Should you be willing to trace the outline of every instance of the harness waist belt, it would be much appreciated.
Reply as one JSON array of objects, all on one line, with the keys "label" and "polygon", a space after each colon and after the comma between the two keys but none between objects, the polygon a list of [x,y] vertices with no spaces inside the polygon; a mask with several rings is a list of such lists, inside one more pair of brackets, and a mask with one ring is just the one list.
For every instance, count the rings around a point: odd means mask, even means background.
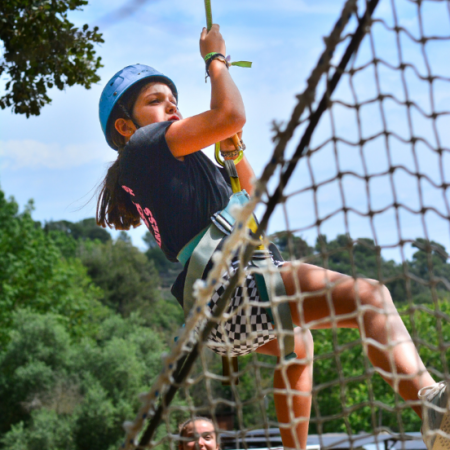
[{"label": "harness waist belt", "polygon": [[[249,201],[249,197],[246,191],[243,190],[232,195],[227,205],[223,210],[216,213],[211,217],[212,222],[225,234],[230,234],[232,230],[235,220],[230,211],[233,206],[245,205]],[[178,261],[182,263],[184,267],[188,261],[197,245],[208,230],[209,227],[206,227],[186,244],[180,251],[177,256]],[[248,227],[253,231],[255,231],[252,226]]]},{"label": "harness waist belt", "polygon": [[[184,246],[176,258],[185,265],[190,258],[187,270],[183,294],[183,307],[186,318],[194,304],[193,286],[196,280],[202,279],[205,268],[222,240],[230,234],[236,221],[230,211],[233,205],[243,205],[250,200],[245,190],[232,195],[226,208],[211,217],[212,224],[203,230]],[[280,296],[286,295],[283,281],[278,270],[267,270],[262,274],[254,274],[260,298],[268,307],[273,294]],[[278,310],[274,323],[290,333],[282,337],[284,358],[288,359],[295,358],[294,348],[293,325],[288,302],[278,304]],[[252,261],[253,265],[260,268],[269,269],[273,264],[269,250],[258,247],[253,256]],[[252,232],[257,223],[254,219],[248,226]]]}]

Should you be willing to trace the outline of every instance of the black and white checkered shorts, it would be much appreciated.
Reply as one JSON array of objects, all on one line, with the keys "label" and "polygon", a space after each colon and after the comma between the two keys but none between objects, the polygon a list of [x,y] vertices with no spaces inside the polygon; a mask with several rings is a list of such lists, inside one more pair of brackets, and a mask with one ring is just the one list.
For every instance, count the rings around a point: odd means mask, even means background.
[{"label": "black and white checkered shorts", "polygon": [[[264,307],[260,307],[248,304],[248,302],[259,302],[260,300],[255,280],[253,274],[247,274],[244,284],[237,287],[230,301],[230,305],[227,312],[231,317],[225,322],[221,322],[214,328],[209,337],[207,344],[209,348],[220,355],[237,356],[245,355],[254,351],[258,348],[270,341],[276,338],[270,318]],[[218,302],[226,288],[228,279],[233,275],[236,269],[238,262],[232,264],[228,273],[224,274],[222,278],[222,282],[218,283],[209,305],[210,308],[213,312]],[[274,261],[275,266],[279,267],[284,263],[279,261]]]}]

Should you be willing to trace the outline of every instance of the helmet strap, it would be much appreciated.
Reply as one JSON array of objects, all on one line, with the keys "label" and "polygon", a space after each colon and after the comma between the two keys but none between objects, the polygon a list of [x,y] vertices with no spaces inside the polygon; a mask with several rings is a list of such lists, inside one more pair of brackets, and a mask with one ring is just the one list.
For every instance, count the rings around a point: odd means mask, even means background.
[{"label": "helmet strap", "polygon": [[121,101],[118,101],[118,104],[127,119],[131,120],[134,125],[135,125],[136,129],[138,129],[142,127],[134,120],[132,116],[127,109],[122,103]]}]

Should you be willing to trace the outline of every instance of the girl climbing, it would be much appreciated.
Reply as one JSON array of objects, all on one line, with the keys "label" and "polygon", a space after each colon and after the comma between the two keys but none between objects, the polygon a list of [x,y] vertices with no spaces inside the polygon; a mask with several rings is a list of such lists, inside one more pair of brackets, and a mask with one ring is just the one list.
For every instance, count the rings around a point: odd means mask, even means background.
[{"label": "girl climbing", "polygon": [[[187,246],[195,247],[210,225],[212,216],[226,208],[232,193],[225,175],[200,150],[219,141],[224,159],[242,158],[230,137],[237,133],[241,137],[246,118],[242,98],[228,71],[225,43],[216,24],[208,31],[203,29],[200,40],[200,52],[206,63],[211,82],[211,106],[209,110],[189,118],[183,118],[177,106],[178,94],[175,84],[167,77],[148,66],[140,65],[128,66],[116,74],[104,88],[100,101],[100,121],[108,144],[118,152],[118,158],[109,169],[100,192],[97,209],[97,223],[103,227],[110,226],[123,230],[144,222],[169,260],[176,261]],[[295,349],[297,361],[288,365],[285,378],[281,370],[275,370],[274,385],[276,390],[289,388],[294,394],[290,416],[288,397],[282,390],[275,393],[275,403],[284,447],[306,448],[309,416],[311,407],[312,373],[311,364],[313,345],[309,328],[345,327],[358,329],[365,339],[367,356],[387,382],[422,416],[419,392],[425,406],[424,435],[429,449],[440,450],[448,441],[439,430],[449,426],[448,389],[445,383],[435,384],[420,358],[386,288],[373,280],[357,279],[307,264],[295,266],[277,259],[275,254],[273,261],[279,269],[287,295],[292,299],[289,305],[293,322],[304,329],[308,324],[308,331],[296,330]],[[244,285],[236,289],[231,301],[230,311],[235,312],[229,321],[216,327],[207,343],[213,350],[222,354],[224,341],[233,343],[232,356],[255,352],[278,356],[280,352],[269,314],[263,307],[238,308],[245,296],[255,304],[262,295],[254,275],[248,272]],[[189,257],[171,290],[182,306],[192,289],[192,283],[188,275],[190,263]],[[236,166],[242,187],[251,195],[253,170],[244,156]],[[224,290],[228,276],[224,275],[222,281],[217,283],[210,307],[214,307]],[[208,264],[202,276],[210,269]]]}]

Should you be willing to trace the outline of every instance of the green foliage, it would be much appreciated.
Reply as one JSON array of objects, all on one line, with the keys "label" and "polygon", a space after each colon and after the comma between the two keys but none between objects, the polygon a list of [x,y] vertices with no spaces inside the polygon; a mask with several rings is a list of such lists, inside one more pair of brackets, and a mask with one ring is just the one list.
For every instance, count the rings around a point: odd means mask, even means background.
[{"label": "green foliage", "polygon": [[[436,290],[440,293],[437,295],[441,297],[449,290],[448,280],[450,280],[450,264],[447,263],[449,256],[444,246],[434,241],[430,241],[420,238],[415,241],[413,246],[419,250],[413,254],[413,258],[410,264],[412,273],[420,278],[427,283],[434,281],[436,282]],[[415,295],[422,294],[430,289],[428,286],[412,281]]]},{"label": "green foliage", "polygon": [[149,261],[153,263],[160,276],[162,287],[167,288],[171,287],[177,276],[182,271],[182,265],[178,262],[172,262],[167,259],[163,252],[157,244],[151,233],[148,230],[143,237],[143,241],[147,244],[148,248],[146,255]]},{"label": "green foliage", "polygon": [[32,411],[30,415],[31,423],[29,427],[25,427],[25,423],[23,422],[13,425],[11,429],[0,441],[5,449],[12,450],[58,450],[62,449],[69,450],[76,450],[74,441],[71,435],[71,429],[73,426],[73,418],[69,416],[58,416],[55,410],[39,409],[41,410]]},{"label": "green foliage", "polygon": [[61,324],[58,317],[53,315],[40,315],[23,310],[13,313],[13,328],[9,335],[10,339],[5,351],[0,355],[0,391],[2,399],[0,407],[0,425],[3,432],[7,430],[9,426],[27,417],[27,411],[31,411],[42,404],[52,402],[52,388],[57,384],[57,380],[64,376],[70,360],[70,344],[69,335]]},{"label": "green foliage", "polygon": [[133,311],[139,310],[150,321],[152,314],[151,309],[154,302],[158,300],[159,296],[158,288],[159,280],[157,273],[152,263],[148,261],[144,254],[130,243],[118,238],[115,242],[111,241],[103,243],[91,241],[84,241],[80,243],[77,254],[88,271],[89,275],[96,285],[102,289],[103,293],[101,302],[124,316],[128,316]]},{"label": "green foliage", "polygon": [[19,309],[13,316],[13,329],[10,333],[9,343],[0,354],[0,430],[2,448],[15,448],[23,450],[32,450],[40,448],[61,449],[106,449],[118,446],[123,436],[122,423],[134,415],[139,404],[136,396],[149,387],[160,369],[160,356],[164,348],[159,336],[152,330],[142,326],[142,321],[135,314],[126,320],[115,314],[102,321],[92,339],[72,340],[56,314],[42,315]]},{"label": "green foliage", "polygon": [[277,246],[285,260],[296,259],[301,259],[313,254],[314,250],[302,237],[296,236],[291,233],[286,231],[282,231],[269,236],[269,239]]},{"label": "green foliage", "polygon": [[45,222],[44,230],[48,232],[59,231],[76,240],[98,240],[104,243],[111,240],[111,236],[109,232],[96,224],[95,218],[88,218],[74,223],[66,220]]},{"label": "green foliage", "polygon": [[450,356],[450,298],[442,295],[434,305],[416,305],[403,308],[401,311],[404,321],[411,334],[425,365],[436,379],[443,379],[443,374],[448,371]]},{"label": "green foliage", "polygon": [[317,252],[321,255],[324,261],[323,265],[338,272],[361,277],[377,278],[378,279],[383,278],[380,272],[382,259],[379,253],[379,249],[375,248],[374,240],[368,239],[360,239],[355,243],[345,235],[339,235],[333,240],[328,242],[326,236],[320,236],[317,240],[315,248]]},{"label": "green foliage", "polygon": [[[116,242],[112,241],[109,232],[97,226],[94,217],[74,223],[67,221],[47,222],[43,228],[50,236],[65,257],[77,257],[88,270],[88,274],[96,286],[102,289],[99,299],[102,303],[125,317],[129,316],[133,312],[138,312],[146,324],[160,331],[169,332],[168,341],[172,340],[172,333],[184,322],[184,314],[178,303],[168,292],[159,290],[160,278],[155,267],[155,259],[148,257],[148,252],[144,254],[131,244],[131,240],[126,232],[120,233]],[[161,269],[162,276],[172,276],[165,273],[165,268],[179,265],[171,263],[167,260],[158,246],[148,251],[154,251],[166,262]]]},{"label": "green foliage", "polygon": [[63,258],[59,249],[50,236],[45,233],[31,218],[32,203],[22,214],[18,210],[18,206],[13,199],[7,200],[0,190],[0,343],[5,343],[8,330],[11,326],[12,314],[17,308],[27,308],[40,313],[52,312],[59,314],[61,319],[74,334],[82,334],[89,330],[89,321],[103,312],[97,300],[102,292],[92,284],[80,260]]},{"label": "green foliage", "polygon": [[[138,406],[137,394],[149,388],[160,369],[160,354],[166,349],[165,340],[173,340],[169,333],[183,322],[183,313],[176,301],[163,299],[159,293],[159,279],[152,263],[125,236],[114,242],[98,235],[93,228],[93,218],[74,224],[65,221],[49,223],[43,228],[31,219],[32,203],[21,214],[14,199],[7,200],[0,190],[0,319],[2,341],[0,356],[0,447],[25,450],[42,448],[75,450],[87,448],[100,449],[116,448],[123,436],[122,422],[134,416]],[[124,317],[113,312],[118,310]]]},{"label": "green foliage", "polygon": [[104,42],[97,26],[90,30],[87,24],[80,29],[74,26],[67,18],[69,11],[80,9],[89,2],[85,0],[7,0],[0,3],[0,38],[4,47],[3,58],[0,64],[0,75],[7,74],[6,92],[0,99],[0,108],[12,107],[14,113],[29,115],[39,115],[42,107],[51,102],[46,90],[56,86],[59,90],[77,84],[90,89],[92,83],[97,83],[100,79],[96,72],[101,67],[100,58],[95,56],[94,44]]},{"label": "green foliage", "polygon": [[78,246],[78,242],[70,235],[58,230],[54,230],[48,231],[44,229],[44,230],[48,235],[59,250],[62,256],[67,259],[75,258]]}]

